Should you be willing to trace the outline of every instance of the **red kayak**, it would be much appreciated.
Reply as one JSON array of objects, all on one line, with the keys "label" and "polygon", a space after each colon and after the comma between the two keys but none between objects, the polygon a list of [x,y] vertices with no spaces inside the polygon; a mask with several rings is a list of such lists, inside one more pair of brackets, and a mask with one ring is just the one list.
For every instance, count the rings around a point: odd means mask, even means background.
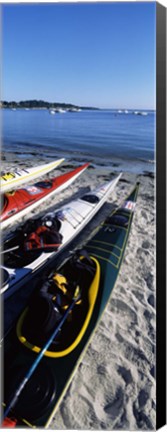
[{"label": "red kayak", "polygon": [[9,192],[3,195],[2,196],[2,209],[0,219],[1,225],[1,229],[12,223],[18,219],[26,214],[40,204],[46,199],[68,187],[88,166],[89,164],[87,163],[67,173],[48,180],[38,182],[33,185],[28,186],[24,188]]}]

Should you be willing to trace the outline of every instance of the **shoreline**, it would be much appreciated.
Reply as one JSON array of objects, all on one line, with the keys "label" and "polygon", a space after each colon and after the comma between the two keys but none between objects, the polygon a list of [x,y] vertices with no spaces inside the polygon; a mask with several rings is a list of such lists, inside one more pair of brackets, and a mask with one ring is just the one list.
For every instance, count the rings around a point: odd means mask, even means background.
[{"label": "shoreline", "polygon": [[[65,167],[69,165],[73,167],[76,165],[89,162],[93,169],[99,169],[100,171],[104,169],[109,170],[113,169],[116,173],[121,171],[125,173],[127,172],[132,173],[138,175],[147,175],[154,178],[155,172],[155,161],[151,160],[137,159],[139,160],[124,160],[121,158],[112,157],[107,158],[107,156],[103,157],[103,162],[98,155],[95,156],[82,154],[78,152],[73,152],[73,157],[68,151],[58,152],[54,153],[54,149],[50,150],[50,154],[44,152],[42,157],[39,157],[39,153],[32,150],[33,151],[21,153],[17,150],[13,153],[9,151],[1,151],[2,170],[5,171],[15,169],[16,166],[20,166],[20,167],[28,165],[32,163],[32,158],[36,160],[36,164],[40,164],[53,161],[53,160],[66,157],[63,163],[63,167]],[[61,164],[60,169],[62,168]]]}]

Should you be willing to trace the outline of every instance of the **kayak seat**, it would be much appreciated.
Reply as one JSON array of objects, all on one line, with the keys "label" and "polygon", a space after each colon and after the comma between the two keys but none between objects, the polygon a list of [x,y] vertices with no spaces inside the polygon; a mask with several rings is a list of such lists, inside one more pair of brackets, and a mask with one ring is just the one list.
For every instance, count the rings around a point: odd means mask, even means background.
[{"label": "kayak seat", "polygon": [[26,236],[31,233],[37,230],[39,227],[44,226],[49,226],[57,230],[58,231],[60,230],[61,224],[59,220],[55,217],[50,214],[43,218],[38,218],[30,220],[27,221],[21,228],[21,232]]},{"label": "kayak seat", "polygon": [[55,250],[61,245],[62,241],[62,237],[60,233],[53,227],[49,227],[41,225],[36,230],[36,231],[30,233],[26,238],[24,242],[24,250],[29,251],[33,250],[34,249],[43,249],[41,250],[49,249],[53,249]]},{"label": "kayak seat", "polygon": [[[43,225],[41,218],[28,221],[22,226],[17,229],[14,236],[12,235],[10,239],[5,243],[4,248],[11,249],[18,245],[18,249],[17,249],[4,254],[4,266],[12,268],[20,268],[24,266],[28,265],[40,256],[42,250],[52,251],[57,249],[57,248],[62,242],[62,236],[59,231],[61,224],[57,218],[53,219],[53,222],[50,227],[45,227],[45,223],[51,220],[49,218],[45,220]],[[31,240],[30,247],[26,247],[27,240]],[[41,235],[40,236],[38,230],[42,225]],[[37,235],[35,234],[37,229]]]},{"label": "kayak seat", "polygon": [[42,224],[47,225],[45,226],[49,226],[53,228],[53,226],[55,230],[59,231],[61,227],[61,223],[57,216],[50,214],[48,215],[42,219]]},{"label": "kayak seat", "polygon": [[53,184],[52,181],[41,181],[34,184],[36,185],[34,186],[45,189],[50,189],[51,188]]},{"label": "kayak seat", "polygon": [[81,200],[92,203],[93,204],[95,204],[99,202],[100,200],[100,198],[95,195],[89,194],[84,195],[82,198],[81,196]]},{"label": "kayak seat", "polygon": [[[81,294],[81,298],[82,300],[79,306],[75,305],[72,310],[71,317],[69,313],[57,336],[55,338],[44,355],[53,358],[63,357],[71,353],[78,345],[82,339],[89,325],[95,306],[99,290],[100,272],[100,266],[97,260],[93,257],[88,259],[83,256],[78,257],[76,256],[77,265],[75,266],[75,270],[77,267],[77,274],[74,269],[74,265],[75,259],[73,258],[68,261],[59,269],[61,277],[62,275],[67,281],[69,287],[71,283],[77,283],[77,288]],[[51,336],[52,332],[46,336],[44,330],[44,325],[40,330],[38,335],[34,332],[35,326],[31,323],[31,335],[30,332],[29,322],[32,322],[31,303],[24,311],[19,318],[16,329],[17,336],[20,342],[26,347],[32,351],[39,353],[44,345],[49,339]],[[40,290],[46,291],[48,296],[52,295],[52,309],[54,306],[54,300],[52,280],[53,273],[45,281]],[[57,304],[57,298],[56,301],[56,309],[64,315],[65,312],[62,312]],[[83,267],[82,271],[78,265],[79,261],[82,261]],[[72,276],[72,272],[75,277],[75,280]],[[37,316],[37,308],[35,308],[36,314]],[[26,320],[29,316],[29,321]],[[47,318],[44,322],[47,323]],[[71,265],[68,264],[70,260]]]},{"label": "kayak seat", "polygon": [[127,226],[129,222],[129,218],[127,213],[127,217],[126,215],[122,215],[122,214],[117,213],[112,215],[107,218],[105,223],[108,224],[115,225],[123,227],[127,227]]},{"label": "kayak seat", "polygon": [[81,287],[86,285],[88,287],[95,273],[95,264],[93,260],[89,258],[89,256],[86,251],[87,250],[80,250],[79,253],[78,253],[71,257],[71,259],[66,263],[64,267],[64,271],[68,280],[77,281]]},{"label": "kayak seat", "polygon": [[38,294],[34,295],[30,304],[30,308],[24,323],[23,328],[30,339],[33,338],[37,339],[39,343],[44,342],[55,328],[62,316],[62,315],[58,308],[56,304],[54,304],[51,297],[47,293],[39,292]]},{"label": "kayak seat", "polygon": [[30,343],[35,343],[35,345],[42,346],[47,340],[63,315],[72,302],[77,290],[81,293],[81,298],[77,301],[75,306],[68,316],[66,321],[60,331],[58,336],[52,343],[50,349],[54,352],[56,346],[56,350],[60,351],[71,345],[76,340],[78,333],[86,319],[90,305],[89,304],[89,290],[96,272],[96,266],[94,261],[83,256],[70,258],[63,268],[63,274],[53,272],[49,279],[44,282],[40,290],[35,292],[32,298],[22,323],[22,333]]}]

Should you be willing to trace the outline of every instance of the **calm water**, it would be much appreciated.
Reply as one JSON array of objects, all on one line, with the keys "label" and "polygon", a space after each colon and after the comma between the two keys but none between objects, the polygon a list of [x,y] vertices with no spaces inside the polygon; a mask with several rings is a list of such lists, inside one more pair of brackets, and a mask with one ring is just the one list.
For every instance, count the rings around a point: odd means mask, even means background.
[{"label": "calm water", "polygon": [[147,170],[151,171],[154,169],[155,125],[155,113],[149,111],[147,116],[142,116],[134,115],[131,111],[127,114],[123,113],[119,114],[110,110],[89,111],[58,113],[52,115],[46,110],[18,110],[14,111],[7,109],[2,111],[2,151],[7,152],[11,152],[19,158],[24,158],[37,155],[47,158],[65,157],[69,160],[90,161],[95,164],[108,165],[114,165],[116,169],[120,169],[134,171]]}]

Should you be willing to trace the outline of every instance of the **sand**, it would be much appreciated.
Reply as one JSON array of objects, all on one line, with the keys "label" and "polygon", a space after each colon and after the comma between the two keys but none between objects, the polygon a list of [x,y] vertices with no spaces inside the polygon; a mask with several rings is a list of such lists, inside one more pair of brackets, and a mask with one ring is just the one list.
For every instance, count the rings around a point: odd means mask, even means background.
[{"label": "sand", "polygon": [[[50,425],[50,429],[79,429],[136,430],[150,430],[155,429],[156,414],[155,391],[155,327],[156,321],[155,298],[155,204],[154,196],[155,192],[154,176],[147,173],[141,175],[128,172],[124,172],[120,181],[107,203],[80,236],[78,240],[82,245],[91,234],[93,229],[110,211],[112,207],[121,203],[136,181],[140,181],[140,187],[136,210],[126,251],[119,276],[107,307],[86,352],[58,409]],[[113,167],[109,168],[103,166],[91,167],[67,190],[42,204],[38,209],[27,215],[27,219],[31,216],[69,201],[72,194],[78,195],[78,191],[88,190],[88,185],[92,188],[117,174]],[[67,171],[73,166],[67,162],[49,175],[49,177]],[[4,169],[9,170],[12,166],[14,161],[8,159],[4,162]],[[13,225],[5,230],[5,234],[16,228],[17,224]],[[73,242],[73,247],[77,246],[77,242]],[[26,163],[17,161],[22,166]]]}]

